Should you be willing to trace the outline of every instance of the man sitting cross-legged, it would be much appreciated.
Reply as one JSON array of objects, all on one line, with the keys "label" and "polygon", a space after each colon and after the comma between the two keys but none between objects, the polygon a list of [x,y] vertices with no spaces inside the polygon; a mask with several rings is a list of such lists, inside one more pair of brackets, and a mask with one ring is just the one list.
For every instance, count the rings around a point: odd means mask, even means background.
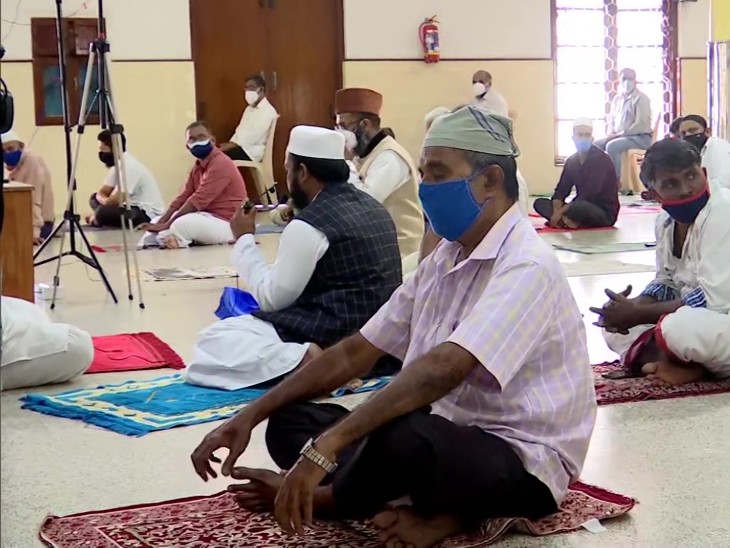
[{"label": "man sitting cross-legged", "polygon": [[197,160],[182,191],[173,201],[165,213],[151,222],[139,225],[137,230],[143,230],[147,232],[140,243],[141,246],[158,246],[173,249],[187,247],[193,243],[200,245],[211,245],[228,243],[233,239],[229,223],[238,208],[246,199],[247,195],[243,178],[231,159],[223,152],[215,146],[215,140],[206,123],[197,120],[186,128],[186,140],[189,151]]},{"label": "man sitting cross-legged", "polygon": [[665,212],[658,217],[656,227],[657,249],[657,276],[637,298],[629,299],[631,287],[619,294],[606,290],[611,300],[601,308],[591,308],[601,316],[596,324],[606,329],[605,338],[610,348],[619,354],[629,376],[647,375],[661,385],[676,385],[696,381],[706,376],[718,378],[730,377],[730,222],[730,189],[710,189],[698,149],[688,142],[668,139],[656,143],[648,150],[642,165],[642,176],[652,184]]},{"label": "man sitting cross-legged", "polygon": [[232,261],[262,309],[254,314],[230,318],[215,323],[201,332],[186,376],[189,383],[225,389],[238,389],[277,379],[319,353],[319,348],[330,346],[361,328],[400,285],[402,276],[396,228],[386,209],[373,198],[347,183],[349,169],[344,158],[345,138],[338,132],[318,127],[298,126],[291,131],[286,164],[289,192],[298,214],[283,230],[275,264],[268,266],[255,242],[255,209],[246,213],[241,209],[231,223],[236,241]]},{"label": "man sitting cross-legged", "polygon": [[[373,519],[385,546],[429,547],[490,517],[517,516],[538,519],[555,512],[569,485],[581,471],[595,419],[596,403],[581,316],[557,258],[519,211],[514,144],[509,119],[468,106],[442,118],[427,134],[421,159],[420,199],[436,231],[447,237],[361,331],[329,349],[210,434],[192,453],[192,463],[203,480],[215,475],[211,463],[221,462],[213,453],[221,447],[230,450],[221,473],[249,482],[229,487],[243,507],[253,511],[275,510],[276,520],[285,531],[303,534],[303,526],[315,516],[343,519]],[[351,413],[339,405],[306,403],[368,370],[385,353],[404,359],[403,369],[391,383]],[[274,472],[234,468],[256,425],[268,417],[267,449],[278,466],[287,471],[285,478]],[[389,503],[409,496],[413,505],[388,509]]]},{"label": "man sitting cross-legged", "polygon": [[[566,160],[559,182],[551,199],[541,198],[536,199],[533,205],[535,211],[546,219],[552,227],[570,229],[609,227],[614,225],[618,217],[620,206],[618,195],[619,186],[610,157],[593,144],[593,121],[584,117],[574,120],[573,139],[577,152]],[[569,202],[565,201],[575,188],[577,197]]]}]

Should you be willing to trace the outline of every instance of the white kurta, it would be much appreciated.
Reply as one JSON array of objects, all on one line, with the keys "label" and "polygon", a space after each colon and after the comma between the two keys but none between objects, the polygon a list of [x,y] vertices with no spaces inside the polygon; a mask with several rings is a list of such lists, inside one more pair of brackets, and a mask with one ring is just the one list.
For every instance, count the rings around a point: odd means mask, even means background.
[{"label": "white kurta", "polygon": [[361,180],[359,176],[355,178],[351,176],[349,181],[357,188],[367,193],[374,198],[382,205],[388,197],[410,180],[410,167],[395,151],[387,150],[380,153],[373,161],[369,169],[365,181]]},{"label": "white kurta", "polygon": [[702,165],[706,170],[709,181],[715,187],[730,189],[730,142],[724,139],[710,136],[702,150]]},{"label": "white kurta", "polygon": [[[249,315],[220,320],[200,332],[194,351],[194,357],[186,372],[186,381],[192,384],[230,390],[250,387],[279,377],[292,371],[300,364],[309,348],[309,344],[283,343],[271,324]],[[252,235],[244,235],[237,242],[232,253],[232,262],[238,274],[246,283],[251,293],[264,311],[281,310],[293,305],[309,283],[318,262],[329,249],[329,242],[323,233],[305,222],[294,219],[285,228],[282,234],[276,259],[273,265],[268,264],[259,250]]]},{"label": "white kurta", "polygon": [[239,123],[230,141],[239,145],[253,161],[261,162],[264,156],[270,129],[275,120],[278,118],[278,112],[265,97],[256,107],[250,106],[246,107]]},{"label": "white kurta", "polygon": [[484,97],[475,99],[473,105],[479,108],[505,116],[509,116],[508,109],[508,104],[505,98],[498,92],[492,88],[490,88]]},{"label": "white kurta", "polygon": [[674,313],[665,316],[658,325],[644,325],[633,327],[628,335],[604,333],[608,346],[624,359],[633,345],[648,330],[652,328],[659,346],[679,360],[700,363],[718,377],[730,377],[730,274],[730,190],[714,189],[709,201],[689,230],[682,252],[682,259],[673,255],[674,222],[665,212],[658,216],[656,229],[657,245],[656,251],[657,277],[643,292],[659,301],[682,300],[684,305]]},{"label": "white kurta", "polygon": [[[193,212],[174,219],[169,229],[157,233],[145,232],[137,247],[151,247],[162,245],[167,238],[171,236],[175,237],[180,248],[187,248],[193,243],[200,245],[218,245],[230,243],[233,239],[230,223],[207,212]],[[152,223],[158,222],[160,217],[152,218]]]},{"label": "white kurta", "polygon": [[94,352],[91,337],[85,332],[73,326],[62,324],[52,323],[44,311],[32,303],[11,297],[2,296],[0,302],[0,313],[2,324],[2,350],[0,388],[6,390],[64,382],[82,374],[91,364]]}]

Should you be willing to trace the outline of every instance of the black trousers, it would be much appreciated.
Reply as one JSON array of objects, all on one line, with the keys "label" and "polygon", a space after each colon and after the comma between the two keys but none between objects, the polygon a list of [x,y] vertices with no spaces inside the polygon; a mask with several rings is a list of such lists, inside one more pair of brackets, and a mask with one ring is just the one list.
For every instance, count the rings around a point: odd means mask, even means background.
[{"label": "black trousers", "polygon": [[[548,487],[526,471],[520,459],[507,442],[476,427],[459,426],[424,409],[401,417],[372,433],[368,438],[345,449],[338,458],[338,470],[324,481],[332,483],[337,516],[343,519],[366,519],[372,517],[390,502],[409,496],[416,512],[425,517],[447,515],[459,518],[467,528],[475,527],[485,519],[499,517],[524,517],[538,519],[556,512],[557,506]],[[310,438],[314,438],[349,413],[344,407],[332,404],[303,403],[291,406],[270,417],[266,433],[266,442],[269,453],[280,468],[289,470],[298,459],[301,448]]]},{"label": "black trousers", "polygon": [[251,159],[248,155],[239,145],[235,145],[232,149],[225,151],[225,154],[229,156],[233,160],[247,161],[251,161]]},{"label": "black trousers", "polygon": [[[96,198],[96,193],[91,195],[89,202],[90,207],[93,209],[97,225],[101,227],[105,226],[118,228],[122,228],[122,209],[116,205],[100,205]],[[128,214],[132,222],[133,228],[143,223],[148,223],[152,220],[143,210],[136,206],[131,206],[128,210]]]},{"label": "black trousers", "polygon": [[[566,217],[577,224],[579,228],[595,228],[613,226],[614,222],[606,211],[600,207],[592,203],[585,200],[573,200],[569,205],[564,215]],[[545,198],[539,198],[534,201],[533,207],[537,213],[549,221],[552,217],[554,210],[552,200]]]}]

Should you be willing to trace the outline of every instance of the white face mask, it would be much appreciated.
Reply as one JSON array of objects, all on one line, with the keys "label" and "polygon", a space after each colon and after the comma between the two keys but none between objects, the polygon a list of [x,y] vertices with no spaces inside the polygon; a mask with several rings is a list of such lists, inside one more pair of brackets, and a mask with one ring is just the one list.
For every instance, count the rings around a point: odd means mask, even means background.
[{"label": "white face mask", "polygon": [[335,130],[342,134],[345,138],[345,146],[348,151],[352,151],[356,148],[357,144],[357,138],[354,132],[348,130],[342,129]]},{"label": "white face mask", "polygon": [[473,93],[474,97],[480,97],[487,93],[487,88],[484,83],[478,82],[477,82],[473,84]]},{"label": "white face mask", "polygon": [[636,85],[633,81],[625,80],[621,82],[622,88],[625,94],[626,93],[630,93],[634,90]]},{"label": "white face mask", "polygon": [[245,93],[245,99],[247,103],[247,104],[252,105],[256,103],[259,99],[259,93],[256,91],[247,90]]},{"label": "white face mask", "polygon": [[210,139],[206,139],[190,143],[187,144],[188,148],[192,150],[194,147],[201,146],[206,146],[211,143],[212,139],[208,138]]}]

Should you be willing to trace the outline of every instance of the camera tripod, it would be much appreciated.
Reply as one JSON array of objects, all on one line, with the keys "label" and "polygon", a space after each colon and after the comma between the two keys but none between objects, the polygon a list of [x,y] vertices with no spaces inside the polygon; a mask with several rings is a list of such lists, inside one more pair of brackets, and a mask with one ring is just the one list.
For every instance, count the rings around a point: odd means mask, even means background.
[{"label": "camera tripod", "polygon": [[[107,290],[114,302],[118,300],[99,261],[82,228],[79,215],[76,210],[76,175],[82,138],[89,117],[97,106],[101,127],[110,129],[116,181],[116,187],[120,195],[120,213],[122,220],[123,249],[129,301],[134,299],[132,287],[129,255],[130,245],[134,238],[133,229],[127,202],[127,181],[122,142],[123,126],[118,120],[114,106],[109,63],[109,44],[106,39],[102,0],[98,1],[98,38],[91,43],[82,95],[77,131],[76,147],[72,159],[70,134],[72,129],[69,120],[64,47],[61,6],[62,0],[57,0],[57,31],[59,54],[60,77],[62,89],[62,101],[66,139],[66,152],[68,183],[67,188],[67,202],[62,221],[54,229],[35,253],[34,259],[38,258],[52,239],[60,232],[61,236],[60,248],[57,255],[34,263],[36,267],[57,260],[50,309],[54,310],[60,278],[61,258],[68,256],[76,257],[88,266],[98,271]],[[139,271],[136,245],[132,244],[131,249],[140,308],[145,308]],[[89,97],[94,67],[98,77],[98,88],[89,102]],[[77,248],[77,232],[86,247],[87,255]],[[70,250],[64,251],[66,231],[69,236]]]}]

